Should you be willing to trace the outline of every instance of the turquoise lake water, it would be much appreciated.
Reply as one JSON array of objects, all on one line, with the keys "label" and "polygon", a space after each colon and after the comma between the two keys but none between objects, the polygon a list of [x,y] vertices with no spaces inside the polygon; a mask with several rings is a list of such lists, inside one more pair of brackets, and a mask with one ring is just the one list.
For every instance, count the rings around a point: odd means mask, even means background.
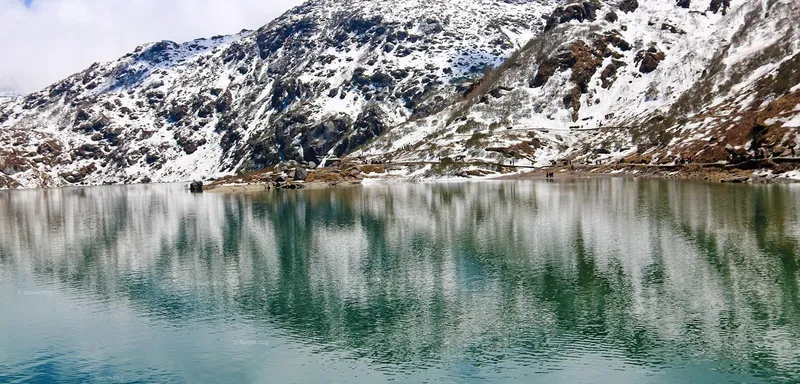
[{"label": "turquoise lake water", "polygon": [[0,192],[0,383],[481,383],[798,383],[800,375],[800,187],[789,185],[738,185],[610,178],[556,182],[532,181],[368,185],[361,188],[271,192],[262,194],[189,194],[179,185],[153,185]]}]

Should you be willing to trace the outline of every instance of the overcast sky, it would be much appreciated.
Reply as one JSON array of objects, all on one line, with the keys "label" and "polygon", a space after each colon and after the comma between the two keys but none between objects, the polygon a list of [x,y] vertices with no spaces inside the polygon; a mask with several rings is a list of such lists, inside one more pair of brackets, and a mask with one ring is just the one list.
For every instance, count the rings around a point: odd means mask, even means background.
[{"label": "overcast sky", "polygon": [[36,91],[88,67],[94,62],[110,61],[124,55],[144,43],[163,40],[182,42],[201,37],[235,33],[243,29],[257,29],[295,5],[301,4],[303,0],[0,0],[0,87],[21,92]]}]

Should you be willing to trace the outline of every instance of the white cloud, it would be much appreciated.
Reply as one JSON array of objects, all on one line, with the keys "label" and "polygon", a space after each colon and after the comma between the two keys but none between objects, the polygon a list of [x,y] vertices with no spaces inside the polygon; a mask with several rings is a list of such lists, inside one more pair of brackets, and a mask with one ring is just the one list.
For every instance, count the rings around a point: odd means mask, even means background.
[{"label": "white cloud", "polygon": [[201,37],[235,33],[243,29],[256,29],[266,24],[293,6],[300,4],[302,0],[34,0],[29,8],[20,0],[0,0],[0,89],[9,88],[25,92],[35,91],[90,66],[94,62],[110,61],[127,53],[144,43],[163,40],[186,41]]}]

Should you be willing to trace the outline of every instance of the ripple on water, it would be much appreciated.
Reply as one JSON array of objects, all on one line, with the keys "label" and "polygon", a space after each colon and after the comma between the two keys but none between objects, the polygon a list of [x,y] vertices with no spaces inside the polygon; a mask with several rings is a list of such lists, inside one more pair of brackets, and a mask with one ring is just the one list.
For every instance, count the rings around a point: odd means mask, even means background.
[{"label": "ripple on water", "polygon": [[[190,196],[172,186],[72,190],[0,194],[0,326],[12,331],[0,334],[1,382],[30,380],[76,382],[104,379],[144,382],[292,382],[300,375],[308,382],[664,382],[790,382],[800,375],[800,285],[798,261],[800,192],[790,188],[739,188],[649,180],[587,180],[562,184],[523,183],[425,184],[235,196]],[[48,291],[51,295],[19,295],[17,289]]]}]

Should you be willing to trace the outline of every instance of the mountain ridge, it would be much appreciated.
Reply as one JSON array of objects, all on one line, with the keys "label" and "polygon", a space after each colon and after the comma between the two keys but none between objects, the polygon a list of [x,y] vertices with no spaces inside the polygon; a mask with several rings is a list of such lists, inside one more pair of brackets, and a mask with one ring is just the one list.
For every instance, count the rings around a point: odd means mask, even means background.
[{"label": "mountain ridge", "polygon": [[800,101],[795,61],[800,50],[797,28],[787,22],[798,13],[790,1],[730,2],[726,0],[664,2],[648,0],[562,2],[541,0],[411,2],[313,0],[291,10],[260,29],[179,44],[166,41],[147,44],[117,60],[93,66],[39,92],[0,104],[0,187],[38,187],[203,179],[268,167],[287,160],[318,163],[325,158],[355,155],[374,161],[438,161],[444,158],[543,165],[563,156],[586,162],[619,160],[635,156],[641,161],[660,163],[688,156],[708,161],[731,161],[736,150],[754,158],[766,151],[783,153],[797,146],[795,122]]}]

